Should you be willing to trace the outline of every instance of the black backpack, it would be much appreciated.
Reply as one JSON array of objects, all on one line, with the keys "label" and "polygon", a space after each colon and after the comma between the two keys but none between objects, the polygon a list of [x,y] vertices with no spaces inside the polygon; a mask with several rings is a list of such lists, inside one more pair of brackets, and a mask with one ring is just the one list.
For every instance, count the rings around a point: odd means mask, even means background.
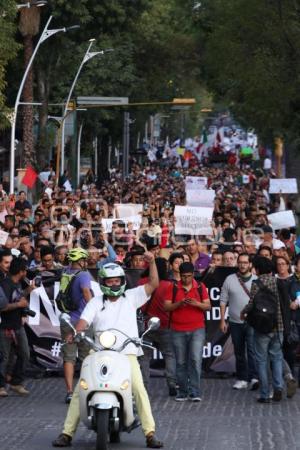
[{"label": "black backpack", "polygon": [[277,323],[278,301],[274,293],[259,280],[253,281],[258,285],[259,289],[255,295],[253,299],[252,307],[248,314],[246,319],[249,325],[253,327],[257,331],[263,334],[267,334],[273,331],[277,327]]}]

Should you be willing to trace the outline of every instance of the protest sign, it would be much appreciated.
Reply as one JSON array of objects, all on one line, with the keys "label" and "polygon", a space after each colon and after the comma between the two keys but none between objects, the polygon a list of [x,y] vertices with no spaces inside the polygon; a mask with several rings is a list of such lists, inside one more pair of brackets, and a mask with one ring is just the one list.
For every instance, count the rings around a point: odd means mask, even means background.
[{"label": "protest sign", "polygon": [[197,177],[189,176],[185,178],[186,191],[191,190],[205,189],[207,186],[207,177]]},{"label": "protest sign", "polygon": [[293,178],[288,178],[286,179],[270,179],[270,183],[269,192],[271,194],[278,194],[276,193],[289,194],[298,193],[297,179]]},{"label": "protest sign", "polygon": [[175,207],[174,215],[176,220],[175,225],[175,234],[180,235],[212,235],[212,231],[211,224],[213,212],[213,208],[205,207],[176,206]]},{"label": "protest sign", "polygon": [[215,191],[213,190],[199,189],[201,190],[187,190],[186,193],[186,202],[188,206],[210,207],[214,208]]},{"label": "protest sign", "polygon": [[115,217],[120,217],[124,218],[129,217],[136,216],[143,212],[143,204],[125,203],[123,204],[116,204],[114,205]]},{"label": "protest sign", "polygon": [[44,184],[47,184],[50,176],[51,174],[51,172],[49,171],[43,171],[45,172],[41,172],[39,173],[39,177],[40,181]]},{"label": "protest sign", "polygon": [[10,234],[2,230],[0,230],[0,245],[5,245],[8,237],[9,235]]},{"label": "protest sign", "polygon": [[295,218],[293,212],[294,211],[289,210],[287,211],[283,211],[271,214],[267,216],[269,222],[273,229],[274,230],[278,230],[284,228],[286,228],[295,227],[296,223],[295,222]]},{"label": "protest sign", "polygon": [[65,189],[66,192],[72,192],[72,188],[71,184],[69,180],[66,180],[64,184],[63,185]]},{"label": "protest sign", "polygon": [[132,229],[135,231],[135,230],[139,230],[140,227],[142,222],[142,218],[139,214],[134,216],[126,217],[127,218],[109,219],[102,219],[101,223],[103,228],[103,232],[106,233],[111,233],[112,231],[112,225],[114,221],[118,220],[124,222],[127,230],[127,227],[128,223],[132,223],[133,225]]}]

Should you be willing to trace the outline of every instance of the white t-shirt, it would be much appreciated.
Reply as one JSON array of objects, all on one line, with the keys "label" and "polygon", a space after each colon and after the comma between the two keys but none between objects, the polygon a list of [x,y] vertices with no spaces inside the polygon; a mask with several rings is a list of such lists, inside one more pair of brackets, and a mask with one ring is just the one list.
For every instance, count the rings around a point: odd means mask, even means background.
[{"label": "white t-shirt", "polygon": [[[89,325],[93,325],[94,332],[97,336],[99,333],[112,328],[119,330],[123,333],[132,338],[137,338],[138,334],[136,310],[148,301],[151,296],[147,296],[144,286],[139,286],[139,287],[127,290],[123,295],[113,302],[106,300],[103,305],[103,296],[93,297],[86,305],[81,315],[81,319],[85,320]],[[142,351],[133,344],[128,344],[122,352],[122,353],[127,354],[142,355]],[[119,348],[126,339],[126,336],[114,331],[117,338],[116,342],[113,348]]]}]

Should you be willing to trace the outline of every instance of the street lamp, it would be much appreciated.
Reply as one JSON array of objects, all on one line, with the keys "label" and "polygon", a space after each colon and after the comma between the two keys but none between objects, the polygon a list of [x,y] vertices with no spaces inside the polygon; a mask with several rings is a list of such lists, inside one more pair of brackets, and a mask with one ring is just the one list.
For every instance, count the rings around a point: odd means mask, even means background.
[{"label": "street lamp", "polygon": [[41,7],[47,5],[48,2],[46,0],[44,1],[38,1],[32,0],[31,2],[27,2],[23,4],[20,4],[16,5],[16,6],[18,10],[24,8],[30,8],[32,6]]},{"label": "street lamp", "polygon": [[[39,40],[31,57],[27,66],[20,85],[16,99],[13,113],[11,117],[11,137],[10,160],[10,193],[13,194],[14,192],[14,184],[15,162],[15,141],[16,121],[18,109],[20,103],[20,99],[27,76],[30,69],[32,65],[34,59],[41,44],[47,39],[53,35],[59,32],[65,32],[71,29],[78,28],[80,27],[77,25],[75,26],[49,30],[48,28],[53,17],[50,16],[41,35]],[[34,2],[40,4],[35,6],[42,6],[41,3],[46,4],[46,2]]]},{"label": "street lamp", "polygon": [[94,52],[90,51],[92,46],[95,41],[95,38],[89,40],[89,44],[86,52],[82,60],[75,77],[71,86],[65,106],[63,114],[62,126],[61,141],[61,170],[60,172],[62,176],[64,172],[65,162],[65,153],[64,149],[65,145],[65,122],[64,118],[66,117],[69,106],[69,103],[72,95],[79,76],[84,65],[87,62],[94,57],[98,55],[103,55],[104,53],[113,51],[113,49],[108,49],[100,51]]}]

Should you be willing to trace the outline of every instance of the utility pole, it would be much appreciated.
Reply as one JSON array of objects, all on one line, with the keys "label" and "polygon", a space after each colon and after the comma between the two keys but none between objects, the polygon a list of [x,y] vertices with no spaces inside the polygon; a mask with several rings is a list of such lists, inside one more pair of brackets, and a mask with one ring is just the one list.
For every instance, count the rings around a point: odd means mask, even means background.
[{"label": "utility pole", "polygon": [[124,117],[123,138],[123,161],[122,174],[123,180],[128,176],[129,172],[129,150],[130,132],[130,128],[129,130],[130,124],[130,116],[129,112],[124,112]]}]

